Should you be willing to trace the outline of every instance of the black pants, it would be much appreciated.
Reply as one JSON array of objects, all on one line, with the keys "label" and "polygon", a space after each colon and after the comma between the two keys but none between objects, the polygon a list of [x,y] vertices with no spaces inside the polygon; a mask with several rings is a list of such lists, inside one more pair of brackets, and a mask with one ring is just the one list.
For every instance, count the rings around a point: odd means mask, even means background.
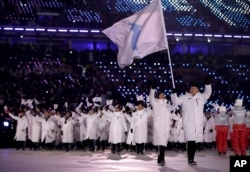
[{"label": "black pants", "polygon": [[19,150],[20,148],[24,150],[25,150],[25,141],[16,141],[16,150]]},{"label": "black pants", "polygon": [[42,143],[42,147],[47,150],[53,150],[54,148],[54,142],[46,143],[45,144],[45,139]]},{"label": "black pants", "polygon": [[90,139],[88,139],[88,145],[89,151],[94,151],[94,140]]},{"label": "black pants", "polygon": [[180,145],[180,150],[182,151],[186,151],[186,143],[179,143]]},{"label": "black pants", "polygon": [[159,146],[158,149],[158,160],[157,161],[158,163],[165,162],[165,146]]},{"label": "black pants", "polygon": [[37,142],[32,142],[32,148],[33,150],[37,150],[39,147],[39,143]]},{"label": "black pants", "polygon": [[136,148],[138,155],[139,153],[143,154],[144,146],[146,144],[142,143],[140,144],[136,143]]},{"label": "black pants", "polygon": [[188,158],[188,162],[193,161],[194,161],[194,158],[196,150],[196,145],[195,141],[188,141],[187,144],[187,150]]},{"label": "black pants", "polygon": [[72,150],[71,149],[71,143],[63,143],[63,146],[66,151]]},{"label": "black pants", "polygon": [[86,149],[88,145],[88,140],[83,140],[81,143],[81,147],[83,150],[87,150]]},{"label": "black pants", "polygon": [[27,139],[26,142],[26,147],[29,148],[31,149],[29,150],[33,149],[33,142],[29,139]]},{"label": "black pants", "polygon": [[106,147],[107,141],[108,140],[102,140],[101,142],[99,139],[96,143],[97,147],[97,150],[103,149],[101,150],[104,151]]},{"label": "black pants", "polygon": [[112,144],[112,152],[113,154],[118,153],[122,152],[121,151],[121,144],[119,143],[115,144]]},{"label": "black pants", "polygon": [[196,147],[198,151],[202,151],[204,148],[204,144],[201,142],[197,142],[196,145]]}]

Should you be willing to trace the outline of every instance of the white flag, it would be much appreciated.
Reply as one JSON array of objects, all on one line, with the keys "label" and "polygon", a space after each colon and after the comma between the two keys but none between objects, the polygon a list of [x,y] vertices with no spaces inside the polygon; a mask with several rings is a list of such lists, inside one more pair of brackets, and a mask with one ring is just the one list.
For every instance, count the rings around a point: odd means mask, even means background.
[{"label": "white flag", "polygon": [[89,98],[86,98],[87,107],[89,107],[93,105],[94,104],[89,102]]},{"label": "white flag", "polygon": [[93,102],[102,102],[102,98],[100,97],[95,97],[91,100],[93,100]]},{"label": "white flag", "polygon": [[168,48],[167,38],[166,36],[165,25],[162,11],[161,0],[154,0],[153,2],[140,11],[129,17],[121,20],[114,24],[110,27],[102,31],[105,35],[111,39],[118,47],[118,64],[121,69],[132,64],[134,59],[141,59],[146,56],[155,52],[157,52]]},{"label": "white flag", "polygon": [[27,99],[26,103],[28,103],[26,105],[31,109],[32,109],[34,108],[33,103],[33,99]]},{"label": "white flag", "polygon": [[56,110],[57,110],[58,106],[58,104],[53,104],[53,109]]},{"label": "white flag", "polygon": [[109,99],[111,100],[106,100],[106,105],[112,105],[113,101],[113,99]]},{"label": "white flag", "polygon": [[132,103],[128,102],[127,102],[126,106],[133,110],[134,108],[135,110],[135,107]]},{"label": "white flag", "polygon": [[22,98],[21,101],[21,105],[27,105],[27,101],[26,100]]},{"label": "white flag", "polygon": [[137,96],[136,97],[137,101],[144,101],[143,95],[139,95]]}]

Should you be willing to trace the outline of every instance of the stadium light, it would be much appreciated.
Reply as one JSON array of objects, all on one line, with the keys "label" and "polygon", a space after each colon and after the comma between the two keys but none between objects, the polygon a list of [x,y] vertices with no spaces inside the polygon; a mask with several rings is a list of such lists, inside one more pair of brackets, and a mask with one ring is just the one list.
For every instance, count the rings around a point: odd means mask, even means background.
[{"label": "stadium light", "polygon": [[45,29],[43,28],[36,28],[36,31],[45,31]]},{"label": "stadium light", "polygon": [[33,28],[25,28],[25,31],[35,31],[35,29]]},{"label": "stadium light", "polygon": [[13,27],[4,27],[4,30],[13,30]]},{"label": "stadium light", "polygon": [[54,29],[47,29],[48,32],[56,32],[58,30]]},{"label": "stadium light", "polygon": [[99,33],[101,31],[99,30],[91,30],[91,33]]},{"label": "stadium light", "polygon": [[23,28],[14,28],[15,31],[23,31],[25,29]]},{"label": "stadium light", "polygon": [[58,29],[58,32],[68,32],[68,30],[66,29]]},{"label": "stadium light", "polygon": [[9,122],[8,121],[4,121],[3,124],[4,127],[9,127]]},{"label": "stadium light", "polygon": [[80,30],[74,29],[70,29],[69,32],[71,32],[75,33],[79,31]]}]

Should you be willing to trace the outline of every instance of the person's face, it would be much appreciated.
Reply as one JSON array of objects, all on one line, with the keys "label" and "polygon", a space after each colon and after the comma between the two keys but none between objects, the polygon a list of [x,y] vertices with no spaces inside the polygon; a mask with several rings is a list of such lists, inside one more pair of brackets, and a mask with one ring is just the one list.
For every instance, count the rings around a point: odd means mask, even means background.
[{"label": "person's face", "polygon": [[138,110],[143,110],[144,108],[142,104],[139,104],[137,107]]},{"label": "person's face", "polygon": [[158,97],[158,99],[165,99],[165,97],[164,93],[160,93]]},{"label": "person's face", "polygon": [[94,114],[94,110],[92,109],[90,109],[89,112],[89,114],[92,114],[90,115]]},{"label": "person's face", "polygon": [[194,86],[191,86],[189,92],[190,90],[190,92],[193,96],[197,94],[199,91],[198,87]]},{"label": "person's face", "polygon": [[120,112],[121,111],[117,106],[115,109],[115,112]]},{"label": "person's face", "polygon": [[24,112],[20,112],[18,115],[19,117],[23,117],[24,116]]},{"label": "person's face", "polygon": [[50,113],[47,111],[44,112],[44,117],[47,118],[50,116]]},{"label": "person's face", "polygon": [[205,115],[208,120],[211,116],[210,113],[206,113]]},{"label": "person's face", "polygon": [[71,115],[68,111],[65,115],[66,118],[69,118]]}]

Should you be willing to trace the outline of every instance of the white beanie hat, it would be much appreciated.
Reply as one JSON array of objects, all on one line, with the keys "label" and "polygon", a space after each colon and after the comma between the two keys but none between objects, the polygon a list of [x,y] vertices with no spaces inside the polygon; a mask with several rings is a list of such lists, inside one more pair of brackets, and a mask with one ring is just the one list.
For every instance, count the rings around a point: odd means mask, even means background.
[{"label": "white beanie hat", "polygon": [[225,106],[220,106],[218,110],[220,111],[218,112],[226,112],[227,110]]},{"label": "white beanie hat", "polygon": [[241,99],[236,99],[235,102],[234,106],[242,106],[243,104],[243,100]]}]

